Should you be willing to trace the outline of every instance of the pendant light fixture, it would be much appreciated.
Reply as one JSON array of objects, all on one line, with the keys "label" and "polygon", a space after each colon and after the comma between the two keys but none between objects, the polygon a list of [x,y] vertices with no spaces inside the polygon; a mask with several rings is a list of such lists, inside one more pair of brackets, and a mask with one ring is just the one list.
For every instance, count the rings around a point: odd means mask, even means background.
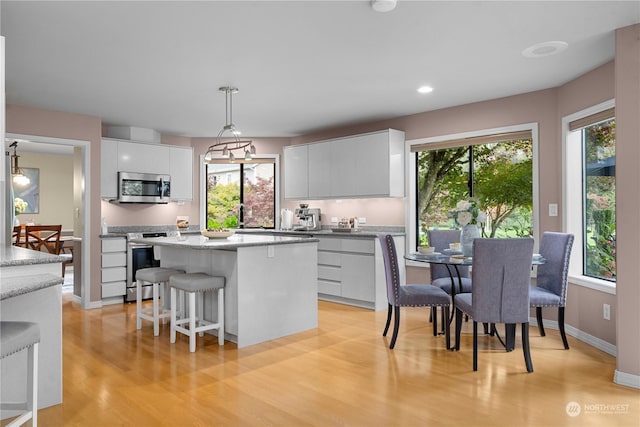
[{"label": "pendant light fixture", "polygon": [[15,184],[22,186],[26,185],[30,183],[30,179],[24,174],[23,170],[19,167],[18,160],[20,156],[17,153],[17,147],[18,141],[15,141],[9,146],[15,150],[11,156],[11,169],[12,179]]},{"label": "pendant light fixture", "polygon": [[[235,127],[233,123],[232,112],[233,107],[232,102],[233,94],[238,93],[238,88],[229,86],[224,86],[219,88],[220,91],[225,93],[225,112],[226,118],[224,126],[217,135],[215,144],[210,145],[205,155],[205,161],[211,160],[213,155],[218,154],[228,158],[230,162],[236,161],[236,151],[242,151],[244,160],[250,160],[256,153],[256,149],[251,140],[241,140],[239,136],[240,132]],[[231,133],[226,138],[232,138],[225,141],[223,139],[227,133]]]}]

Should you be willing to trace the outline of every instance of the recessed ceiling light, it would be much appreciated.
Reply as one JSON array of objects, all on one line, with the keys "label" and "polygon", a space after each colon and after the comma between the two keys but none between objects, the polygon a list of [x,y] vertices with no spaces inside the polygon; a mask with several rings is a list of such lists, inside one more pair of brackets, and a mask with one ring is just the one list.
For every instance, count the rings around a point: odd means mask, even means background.
[{"label": "recessed ceiling light", "polygon": [[433,91],[433,88],[429,86],[422,86],[417,89],[417,91],[420,93],[429,93]]},{"label": "recessed ceiling light", "polygon": [[374,11],[379,12],[388,12],[393,10],[396,6],[396,0],[371,0],[371,6]]},{"label": "recessed ceiling light", "polygon": [[561,41],[550,41],[539,43],[529,47],[522,51],[522,55],[529,58],[535,58],[548,56],[560,53],[568,48],[568,43]]}]

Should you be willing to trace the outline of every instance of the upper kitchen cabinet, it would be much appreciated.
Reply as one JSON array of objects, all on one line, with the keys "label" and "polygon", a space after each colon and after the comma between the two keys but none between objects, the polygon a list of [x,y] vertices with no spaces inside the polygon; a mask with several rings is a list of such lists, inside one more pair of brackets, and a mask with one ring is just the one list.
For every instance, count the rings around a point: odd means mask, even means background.
[{"label": "upper kitchen cabinet", "polygon": [[193,149],[189,147],[174,146],[159,144],[143,143],[105,138],[101,142],[101,199],[117,199],[118,172],[127,172],[161,174],[171,175],[171,200],[193,200]]},{"label": "upper kitchen cabinet", "polygon": [[296,146],[284,147],[283,153],[285,169],[284,172],[284,194],[286,199],[306,199],[308,196],[308,145],[298,145]]},{"label": "upper kitchen cabinet", "polygon": [[193,149],[189,147],[170,146],[170,160],[171,194],[170,199],[178,201],[183,200],[193,200]]},{"label": "upper kitchen cabinet", "polygon": [[[285,191],[285,198],[329,199],[334,198],[390,197],[404,197],[404,132],[391,129],[382,131],[329,140],[300,146],[287,147],[288,149],[308,147],[308,160],[307,173],[308,191],[306,197],[300,194],[295,196]],[[285,149],[285,182],[302,179],[300,168],[296,177],[288,176],[290,168]]]}]

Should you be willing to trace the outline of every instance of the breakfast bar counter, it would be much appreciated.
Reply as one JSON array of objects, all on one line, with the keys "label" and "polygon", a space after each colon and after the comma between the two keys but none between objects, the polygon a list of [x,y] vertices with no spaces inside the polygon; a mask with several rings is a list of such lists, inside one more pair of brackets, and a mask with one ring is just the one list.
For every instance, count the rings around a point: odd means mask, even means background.
[{"label": "breakfast bar counter", "polygon": [[[40,328],[40,346],[38,362],[38,405],[40,409],[62,403],[62,298],[61,289],[63,281],[61,274],[62,257],[15,246],[0,246],[0,321],[26,321],[38,323]],[[0,362],[0,393],[5,401],[23,401],[26,391],[26,357],[23,351],[4,358]],[[2,411],[0,418],[5,419],[16,415],[16,411]]]},{"label": "breakfast bar counter", "polygon": [[[225,338],[236,343],[240,348],[316,328],[318,323],[317,296],[317,249],[318,239],[305,236],[273,236],[236,234],[224,239],[209,239],[201,235],[131,239],[132,242],[154,245],[162,267],[182,269],[189,273],[198,272],[225,277]],[[217,319],[216,297],[212,293],[205,298],[205,319]]]}]

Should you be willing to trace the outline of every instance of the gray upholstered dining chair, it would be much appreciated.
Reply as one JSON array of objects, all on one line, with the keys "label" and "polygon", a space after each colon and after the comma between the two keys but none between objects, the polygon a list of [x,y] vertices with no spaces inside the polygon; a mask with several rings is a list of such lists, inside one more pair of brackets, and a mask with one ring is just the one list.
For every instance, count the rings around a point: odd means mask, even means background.
[{"label": "gray upholstered dining chair", "polygon": [[[383,335],[386,336],[390,325],[392,313],[395,313],[394,320],[394,329],[389,348],[394,349],[398,333],[400,322],[400,307],[442,307],[447,318],[449,315],[449,308],[451,304],[451,300],[448,294],[441,289],[435,286],[427,284],[408,284],[402,285],[400,282],[400,274],[396,248],[392,235],[379,235],[379,240],[381,245],[386,277],[388,304],[388,313]],[[450,349],[450,333],[449,322],[445,322],[445,332],[446,348]],[[438,326],[434,320],[434,336]]]},{"label": "gray upholstered dining chair", "polygon": [[545,336],[542,314],[542,307],[558,307],[558,326],[565,349],[569,349],[568,343],[565,332],[564,317],[564,309],[566,305],[569,262],[574,238],[573,234],[553,232],[544,232],[540,244],[540,254],[545,260],[545,264],[537,266],[536,285],[530,285],[530,307],[535,307],[538,326],[541,336]]},{"label": "gray upholstered dining chair", "polygon": [[[431,229],[427,231],[429,245],[435,248],[435,251],[442,252],[449,249],[449,243],[460,242],[460,230],[435,230]],[[430,264],[430,268],[431,284],[441,288],[450,295],[452,294],[452,278],[446,265],[440,264]],[[468,266],[457,266],[460,276],[460,283],[458,283],[458,277],[453,276],[454,282],[456,286],[455,293],[467,292],[471,292],[471,280]],[[459,287],[461,284],[461,290]]]},{"label": "gray upholstered dining chair", "polygon": [[460,337],[462,322],[462,314],[465,313],[473,319],[473,370],[477,372],[478,338],[477,323],[504,323],[508,328],[518,323],[522,324],[522,343],[525,362],[528,372],[533,372],[529,346],[529,290],[534,240],[530,238],[496,239],[479,238],[474,240],[474,255],[472,269],[473,293],[455,294],[454,303],[456,314],[456,350],[460,349]]}]

